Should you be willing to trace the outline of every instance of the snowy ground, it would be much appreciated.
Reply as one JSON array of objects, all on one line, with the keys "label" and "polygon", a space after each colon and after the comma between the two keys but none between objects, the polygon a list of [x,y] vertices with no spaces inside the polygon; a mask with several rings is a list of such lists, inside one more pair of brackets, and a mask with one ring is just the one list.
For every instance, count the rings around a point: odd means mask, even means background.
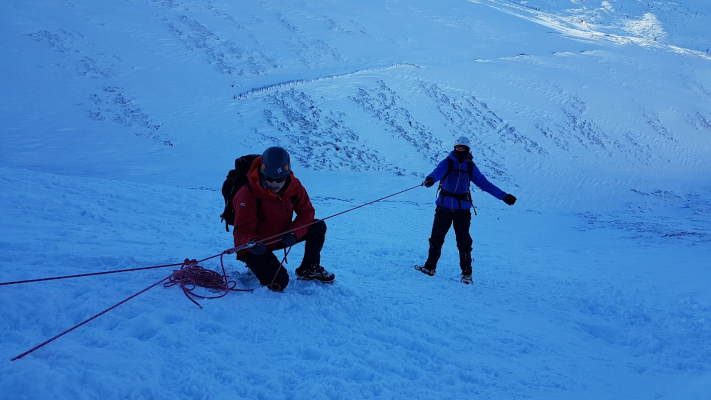
[{"label": "snowy ground", "polygon": [[[243,288],[256,289],[193,305],[177,287],[156,287],[18,361],[9,360],[168,276],[172,268],[0,287],[0,399],[342,398],[495,399],[711,399],[711,169],[711,72],[705,46],[711,8],[703,1],[480,1],[302,2],[130,1],[110,3],[74,0],[62,2],[6,2],[0,15],[0,282],[159,265],[215,255],[233,246],[220,221],[222,179],[236,156],[283,144],[293,154],[295,174],[305,183],[320,219],[419,184],[460,134],[473,138],[475,161],[493,182],[520,199],[512,208],[477,190],[474,194],[479,215],[473,218],[475,285],[461,285],[453,233],[448,237],[437,276],[426,277],[411,268],[424,260],[434,209],[434,189],[419,188],[329,220],[322,264],[338,276],[334,286],[293,281],[283,294],[260,288],[241,263],[226,257],[227,272]],[[291,274],[304,249],[296,246],[288,257]],[[203,266],[218,269],[213,259]]]},{"label": "snowy ground", "polygon": [[[710,231],[668,237],[685,228],[652,224],[657,219],[548,213],[519,207],[507,209],[484,200],[472,229],[476,242],[476,284],[470,288],[457,282],[456,250],[446,248],[437,277],[415,274],[411,266],[423,258],[432,205],[416,192],[332,219],[323,263],[338,274],[338,285],[323,286],[295,281],[282,295],[259,288],[252,293],[237,293],[220,300],[202,301],[203,311],[189,303],[178,288],[156,288],[18,362],[7,360],[167,276],[171,269],[3,287],[4,342],[3,391],[13,398],[43,398],[50,392],[64,397],[153,398],[350,398],[354,397],[411,398],[647,398],[652,394],[668,398],[702,398],[709,393],[708,372],[711,301],[699,274],[700,262],[709,256]],[[179,261],[186,257],[202,258],[225,249],[226,235],[213,220],[215,192],[2,170],[4,225],[14,233],[3,245],[3,277],[15,279],[110,270]],[[359,204],[349,199],[314,197],[319,216],[326,216]],[[229,275],[240,276],[246,269],[232,259],[227,265]],[[710,204],[691,204],[708,222]],[[244,278],[239,287],[255,287],[254,279]],[[298,261],[300,248],[295,249],[290,258]]]}]

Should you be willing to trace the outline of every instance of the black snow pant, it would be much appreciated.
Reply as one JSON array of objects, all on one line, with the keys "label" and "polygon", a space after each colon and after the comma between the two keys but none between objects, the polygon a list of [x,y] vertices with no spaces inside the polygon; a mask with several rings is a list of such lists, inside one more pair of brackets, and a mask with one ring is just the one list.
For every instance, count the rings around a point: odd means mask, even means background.
[{"label": "black snow pant", "polygon": [[450,227],[453,225],[460,257],[460,266],[463,271],[471,273],[472,265],[471,253],[473,241],[469,232],[471,221],[471,212],[469,209],[459,210],[452,210],[441,206],[437,206],[434,219],[431,236],[429,240],[430,244],[428,256],[425,266],[431,269],[436,269],[437,263],[441,255],[441,250]]},{"label": "black snow pant", "polygon": [[[285,289],[289,282],[289,277],[288,273],[274,253],[275,250],[279,250],[286,247],[279,244],[273,250],[267,250],[263,255],[256,255],[248,251],[243,255],[240,256],[240,260],[244,261],[258,279],[261,285],[265,286],[274,291],[281,291]],[[301,265],[320,265],[320,253],[323,247],[325,241],[326,225],[324,221],[320,221],[308,227],[306,234],[295,243],[305,242],[305,247],[303,259]]]}]

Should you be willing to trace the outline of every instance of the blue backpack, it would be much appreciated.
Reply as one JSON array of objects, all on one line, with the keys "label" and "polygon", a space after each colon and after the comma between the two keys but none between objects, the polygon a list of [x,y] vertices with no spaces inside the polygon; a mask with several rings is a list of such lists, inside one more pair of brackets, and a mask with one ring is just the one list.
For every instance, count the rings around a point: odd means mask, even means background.
[{"label": "blue backpack", "polygon": [[443,177],[440,181],[439,186],[436,192],[438,196],[452,197],[456,199],[460,202],[460,209],[461,207],[461,201],[467,201],[471,203],[474,210],[476,216],[476,210],[473,205],[470,189],[465,193],[452,193],[442,189],[442,183],[452,172],[456,172],[457,176],[461,176],[459,174],[466,172],[468,174],[470,182],[472,175],[474,166],[474,162],[470,160],[466,162],[467,166],[467,169],[454,169],[454,162],[451,158],[447,158],[448,163],[448,167],[447,171]]}]

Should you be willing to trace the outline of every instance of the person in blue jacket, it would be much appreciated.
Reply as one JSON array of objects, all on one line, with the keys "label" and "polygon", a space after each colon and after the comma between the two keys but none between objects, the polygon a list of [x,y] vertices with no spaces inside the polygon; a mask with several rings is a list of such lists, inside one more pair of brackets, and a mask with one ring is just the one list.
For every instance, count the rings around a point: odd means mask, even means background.
[{"label": "person in blue jacket", "polygon": [[472,160],[472,155],[470,151],[470,140],[466,137],[460,137],[455,142],[453,151],[428,175],[423,183],[428,188],[433,186],[436,181],[441,181],[439,195],[436,201],[436,210],[429,245],[428,257],[424,265],[415,265],[416,269],[430,276],[434,276],[446,234],[453,224],[456,237],[456,241],[460,256],[460,265],[462,272],[461,282],[468,284],[472,283],[472,261],[471,254],[473,241],[469,232],[471,221],[471,214],[472,202],[470,190],[470,181],[482,190],[511,206],[517,201],[516,197],[506,193],[490,182],[486,178],[479,170]]}]

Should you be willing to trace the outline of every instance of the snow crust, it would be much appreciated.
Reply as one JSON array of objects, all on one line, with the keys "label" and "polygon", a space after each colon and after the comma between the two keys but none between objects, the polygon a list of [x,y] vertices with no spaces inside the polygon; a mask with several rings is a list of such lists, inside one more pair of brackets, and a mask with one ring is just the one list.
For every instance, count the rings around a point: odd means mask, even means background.
[{"label": "snow crust", "polygon": [[[412,269],[426,257],[434,208],[435,190],[422,187],[330,219],[321,264],[337,275],[337,284],[326,286],[294,280],[283,294],[263,289],[232,256],[226,259],[227,272],[240,288],[255,289],[192,305],[177,287],[156,287],[17,361],[9,360],[170,275],[171,268],[0,287],[0,399],[354,399],[711,399],[711,156],[711,59],[708,54],[710,10],[707,1],[568,1],[291,1],[227,2],[195,0],[30,2],[11,0],[0,5],[0,282],[117,270],[207,258],[233,246],[220,220],[222,180],[236,157],[279,144],[291,151],[294,171],[307,189],[321,219],[419,184],[461,135],[471,137],[475,162],[491,182],[520,199],[513,208],[476,189],[472,191],[479,215],[472,218],[474,285],[459,284],[458,256],[452,232],[447,238],[436,277],[428,277]],[[296,245],[285,265],[292,275],[304,249]],[[204,267],[219,270],[219,262],[211,259]]]}]

